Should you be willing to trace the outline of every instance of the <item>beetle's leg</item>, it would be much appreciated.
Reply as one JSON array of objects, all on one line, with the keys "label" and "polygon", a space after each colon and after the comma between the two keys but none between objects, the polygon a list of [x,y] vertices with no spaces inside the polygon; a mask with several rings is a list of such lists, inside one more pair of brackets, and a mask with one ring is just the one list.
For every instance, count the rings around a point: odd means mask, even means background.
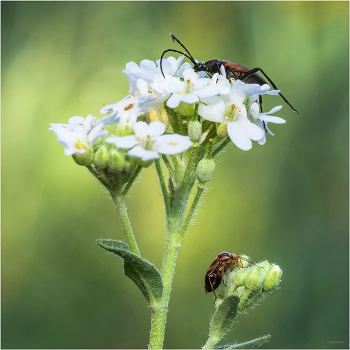
[{"label": "beetle's leg", "polygon": [[225,68],[226,71],[226,68],[229,68],[234,77],[235,80],[239,80],[239,79],[235,72],[232,68],[233,67],[228,66],[226,67]]},{"label": "beetle's leg", "polygon": [[209,282],[210,284],[215,297],[214,304],[217,298],[216,294],[211,281],[209,277]]},{"label": "beetle's leg", "polygon": [[262,97],[263,96],[259,95],[259,101],[260,113],[263,113],[262,106]]},{"label": "beetle's leg", "polygon": [[[263,113],[262,106],[262,95],[259,95],[259,101],[260,109],[260,113]],[[263,121],[262,120],[264,128],[267,134],[267,130],[266,123],[267,122]]]},{"label": "beetle's leg", "polygon": [[[243,75],[241,78],[242,81],[254,74],[260,70],[260,71],[271,84],[274,89],[277,90],[279,89],[277,87],[273,82],[265,73],[261,68],[257,67],[252,69]],[[298,114],[299,114],[294,108],[282,94],[283,93],[279,93],[279,94],[284,100],[292,109],[294,111]]]}]

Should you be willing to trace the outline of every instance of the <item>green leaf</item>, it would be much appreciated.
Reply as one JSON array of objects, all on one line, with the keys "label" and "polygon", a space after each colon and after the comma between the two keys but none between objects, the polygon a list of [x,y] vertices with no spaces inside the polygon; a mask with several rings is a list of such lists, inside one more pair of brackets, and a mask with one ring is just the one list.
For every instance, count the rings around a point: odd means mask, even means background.
[{"label": "green leaf", "polygon": [[124,272],[139,288],[150,304],[154,301],[159,301],[162,295],[163,287],[161,276],[159,272],[155,266],[147,260],[140,257],[131,252],[127,244],[123,242],[109,239],[99,239],[97,241],[98,245],[106,250],[119,256],[124,259]]},{"label": "green leaf", "polygon": [[212,319],[209,332],[211,338],[216,340],[216,342],[220,341],[225,334],[229,331],[237,314],[238,307],[240,299],[238,297],[231,295],[224,300],[216,310]]},{"label": "green leaf", "polygon": [[267,342],[268,342],[271,337],[270,335],[264,335],[264,336],[257,338],[253,340],[242,343],[229,344],[227,345],[214,347],[214,349],[251,349],[259,347],[263,345]]}]

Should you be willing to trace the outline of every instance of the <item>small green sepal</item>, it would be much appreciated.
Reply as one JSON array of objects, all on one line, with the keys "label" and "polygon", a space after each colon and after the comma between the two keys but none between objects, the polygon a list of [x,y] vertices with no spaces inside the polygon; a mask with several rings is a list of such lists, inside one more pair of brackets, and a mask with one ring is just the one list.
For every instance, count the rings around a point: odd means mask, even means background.
[{"label": "small green sepal", "polygon": [[91,165],[93,161],[93,150],[91,147],[87,149],[85,153],[81,154],[79,154],[77,153],[72,155],[73,160],[79,165],[82,166],[87,166],[85,167],[91,166]]}]

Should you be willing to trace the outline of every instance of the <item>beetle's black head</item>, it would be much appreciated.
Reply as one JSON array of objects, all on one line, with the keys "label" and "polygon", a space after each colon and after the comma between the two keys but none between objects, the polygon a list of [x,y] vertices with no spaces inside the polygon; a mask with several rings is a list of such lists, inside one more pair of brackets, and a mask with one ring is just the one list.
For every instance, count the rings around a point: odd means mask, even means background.
[{"label": "beetle's black head", "polygon": [[198,62],[194,64],[193,68],[195,72],[204,71],[206,71],[206,63],[202,62]]}]

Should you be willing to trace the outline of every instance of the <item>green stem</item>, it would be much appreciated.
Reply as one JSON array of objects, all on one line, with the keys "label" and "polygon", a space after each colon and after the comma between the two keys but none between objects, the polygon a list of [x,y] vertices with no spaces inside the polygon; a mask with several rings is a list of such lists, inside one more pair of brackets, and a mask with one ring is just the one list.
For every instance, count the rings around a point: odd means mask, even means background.
[{"label": "green stem", "polygon": [[160,183],[165,204],[166,215],[168,218],[168,216],[170,209],[170,202],[169,197],[164,179],[159,159],[156,159],[155,161],[155,165],[158,176]]},{"label": "green stem", "polygon": [[130,249],[133,253],[139,256],[141,256],[135,239],[129,218],[127,212],[127,210],[125,202],[125,196],[117,194],[113,194],[112,197],[116,206],[119,217],[121,223],[121,227],[126,239]]},{"label": "green stem", "polygon": [[171,157],[170,155],[173,165],[174,165],[175,173],[176,175],[177,173],[179,177],[181,173],[180,163],[179,160],[179,156],[177,155],[172,155]]},{"label": "green stem", "polygon": [[205,189],[205,188],[203,185],[199,185],[197,188],[197,192],[195,197],[193,201],[190,209],[188,213],[182,228],[182,232],[181,230],[182,235],[185,235],[187,231],[188,227],[195,212],[196,208],[203,193]]},{"label": "green stem", "polygon": [[182,236],[178,232],[174,231],[168,233],[169,237],[167,243],[164,256],[162,273],[163,289],[163,293],[161,303],[157,309],[153,308],[152,318],[151,323],[151,328],[149,349],[162,349],[163,345],[165,330],[167,315],[172,283],[175,270],[176,263],[178,252],[182,244]]},{"label": "green stem", "polygon": [[138,165],[133,175],[127,184],[122,194],[122,196],[125,196],[128,192],[130,188],[139,174],[142,169],[142,166]]},{"label": "green stem", "polygon": [[216,344],[221,340],[216,338],[210,337],[209,338],[206,343],[202,348],[203,349],[213,349]]},{"label": "green stem", "polygon": [[171,126],[175,133],[177,133],[181,134],[181,130],[178,121],[178,116],[174,109],[170,108],[166,106],[165,105],[165,109],[167,113]]},{"label": "green stem", "polygon": [[110,190],[112,187],[112,186],[108,180],[109,179],[104,178],[99,174],[90,166],[87,167],[87,168],[94,177],[105,187]]},{"label": "green stem", "polygon": [[161,349],[163,345],[168,308],[172,283],[175,271],[176,262],[178,253],[183,241],[183,236],[182,232],[184,212],[188,198],[188,194],[183,195],[177,188],[174,194],[174,198],[171,204],[171,209],[167,218],[168,226],[167,238],[162,270],[163,292],[160,305],[152,308],[152,315],[150,339],[149,349]]},{"label": "green stem", "polygon": [[167,167],[167,168],[169,172],[170,177],[175,181],[176,179],[175,173],[173,168],[168,159],[166,155],[162,155],[162,158]]},{"label": "green stem", "polygon": [[203,156],[205,152],[205,147],[201,146],[191,149],[191,151],[183,177],[183,181],[181,185],[181,192],[186,192],[189,181],[191,178],[194,172],[199,161]]},{"label": "green stem", "polygon": [[229,137],[227,135],[227,137],[215,150],[214,152],[213,150],[212,156],[213,158],[225,148],[230,142],[231,141]]}]

